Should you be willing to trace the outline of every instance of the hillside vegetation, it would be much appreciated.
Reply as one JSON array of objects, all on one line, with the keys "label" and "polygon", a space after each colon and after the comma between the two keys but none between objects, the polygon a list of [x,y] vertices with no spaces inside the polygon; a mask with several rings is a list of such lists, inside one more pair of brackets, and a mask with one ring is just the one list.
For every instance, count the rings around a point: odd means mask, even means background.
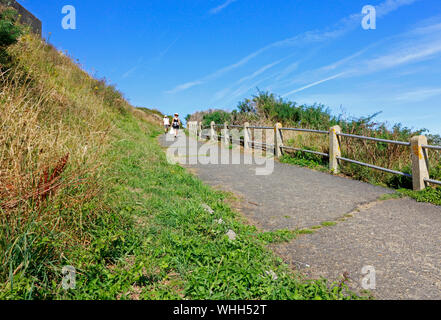
[{"label": "hillside vegetation", "polygon": [[[0,98],[0,299],[266,299],[339,299],[356,297],[345,293],[345,280],[331,285],[324,280],[310,281],[295,274],[266,248],[267,243],[289,240],[301,234],[303,230],[262,233],[242,221],[226,202],[231,200],[226,194],[212,190],[179,166],[169,164],[156,138],[162,131],[158,125],[161,115],[159,111],[133,108],[118,91],[103,80],[95,80],[68,57],[16,24],[15,17],[2,15],[0,25],[10,41],[1,42]],[[76,269],[76,287],[69,290],[62,289],[62,268],[68,265]],[[233,242],[225,234],[231,228],[239,235]],[[205,204],[213,208],[212,214],[203,208]]]},{"label": "hillside vegetation", "polygon": [[[416,130],[405,127],[400,124],[390,125],[374,120],[379,113],[360,118],[351,118],[344,115],[334,115],[323,105],[299,105],[294,102],[285,100],[267,92],[258,91],[257,95],[239,102],[236,109],[231,112],[213,109],[203,112],[197,112],[186,117],[191,121],[201,121],[206,127],[213,121],[219,124],[226,122],[243,125],[244,122],[248,122],[252,125],[271,126],[279,122],[285,127],[291,127],[323,130],[328,131],[332,126],[339,125],[344,133],[408,142],[412,136],[425,134],[426,129]],[[411,173],[410,148],[403,146],[343,137],[341,139],[342,156],[348,158],[404,172]],[[341,162],[342,173],[353,178],[398,189],[412,189],[412,181],[408,178],[381,172],[354,164]],[[328,153],[329,149],[328,135],[310,133],[283,131],[285,145],[310,150]],[[300,152],[286,154],[281,160],[285,162],[327,170],[328,164],[328,159],[323,157]],[[433,179],[441,180],[441,151],[428,151],[430,163],[430,174]],[[406,194],[414,196],[419,200],[424,199],[441,205],[441,188],[429,188],[422,193],[416,194],[406,192]],[[429,144],[441,145],[441,136],[427,134]],[[268,130],[266,134],[272,135],[272,130]]]},{"label": "hillside vegetation", "polygon": [[132,108],[114,88],[101,81],[93,79],[68,57],[27,32],[25,28],[12,23],[11,9],[2,13],[1,27],[4,34],[13,29],[15,33],[10,38],[2,37],[1,57],[0,136],[0,253],[0,285],[3,294],[10,285],[14,296],[46,294],[54,279],[59,278],[60,264],[73,249],[90,246],[94,238],[92,233],[111,219],[119,219],[101,200],[105,183],[101,177],[105,166],[104,157],[111,147],[116,119],[133,115],[145,116]]}]

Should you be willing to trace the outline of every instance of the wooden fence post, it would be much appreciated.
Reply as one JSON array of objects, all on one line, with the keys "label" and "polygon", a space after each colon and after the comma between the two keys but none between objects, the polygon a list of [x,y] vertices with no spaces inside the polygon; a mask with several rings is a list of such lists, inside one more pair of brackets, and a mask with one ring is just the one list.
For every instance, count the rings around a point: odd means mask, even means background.
[{"label": "wooden fence post", "polygon": [[228,124],[226,121],[224,124],[224,140],[223,138],[224,144],[228,146],[230,142],[230,140],[228,128]]},{"label": "wooden fence post", "polygon": [[198,125],[198,136],[199,140],[202,140],[202,122],[199,122]]},{"label": "wooden fence post", "polygon": [[211,141],[215,141],[216,140],[215,136],[216,136],[215,126],[215,122],[213,120],[210,125],[210,139]]},{"label": "wooden fence post", "polygon": [[341,157],[341,152],[338,134],[341,133],[341,127],[337,125],[332,127],[331,126],[329,133],[329,168],[331,172],[335,174],[339,173],[338,157]]},{"label": "wooden fence post", "polygon": [[250,137],[249,126],[250,126],[248,122],[246,122],[245,121],[243,130],[244,136],[244,149],[250,149]]},{"label": "wooden fence post", "polygon": [[274,156],[278,158],[279,157],[283,154],[283,139],[282,134],[280,128],[282,128],[282,124],[280,123],[276,123],[274,127]]},{"label": "wooden fence post", "polygon": [[190,137],[195,138],[197,137],[197,122],[195,121],[190,121],[187,123],[187,127],[189,134]]},{"label": "wooden fence post", "polygon": [[412,174],[413,190],[420,191],[426,188],[426,184],[425,179],[429,179],[428,160],[427,154],[421,145],[427,145],[427,137],[420,135],[411,138],[411,142]]}]

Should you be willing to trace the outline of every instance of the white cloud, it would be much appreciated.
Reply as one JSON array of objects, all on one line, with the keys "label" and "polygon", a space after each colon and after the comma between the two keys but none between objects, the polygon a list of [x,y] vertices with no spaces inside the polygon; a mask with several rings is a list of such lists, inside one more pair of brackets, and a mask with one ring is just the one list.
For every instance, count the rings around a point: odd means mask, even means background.
[{"label": "white cloud", "polygon": [[320,84],[337,78],[342,76],[345,73],[343,72],[338,74],[337,74],[327,78],[317,81],[302,87],[291,91],[283,95],[282,96],[282,97],[286,97],[293,94],[304,90],[315,86]]},{"label": "white cloud", "polygon": [[220,100],[224,98],[228,95],[229,99],[228,101],[232,101],[240,95],[248,91],[253,88],[256,88],[257,85],[269,79],[274,77],[273,75],[265,77],[253,82],[252,84],[244,85],[232,92],[233,89],[247,81],[254,79],[261,74],[275,66],[286,59],[281,59],[274,62],[266,65],[262,67],[253,73],[242,78],[237,81],[231,86],[223,89],[215,93],[214,98],[211,103],[213,103]]},{"label": "white cloud", "polygon": [[202,83],[201,81],[194,81],[192,82],[188,82],[178,86],[171,90],[167,91],[166,92],[166,93],[173,94],[177,92],[185,90],[198,85]]},{"label": "white cloud", "polygon": [[397,10],[399,7],[412,4],[417,1],[420,1],[418,0],[386,0],[386,1],[377,6],[376,7],[377,17],[382,17],[393,11]]},{"label": "white cloud", "polygon": [[138,66],[134,66],[136,67],[133,67],[122,75],[122,78],[125,79],[127,78],[140,67]]},{"label": "white cloud", "polygon": [[188,82],[177,86],[173,89],[166,92],[172,93],[176,93],[190,88],[196,85],[202,84],[208,81],[219,77],[224,74],[241,66],[245,64],[255,57],[264,51],[261,49],[247,56],[236,63],[220,69],[209,75],[204,77],[199,80]]},{"label": "white cloud", "polygon": [[417,90],[404,92],[401,94],[395,97],[395,100],[399,101],[414,102],[423,101],[431,98],[437,96],[441,95],[441,88],[422,88],[424,89],[419,89]]},{"label": "white cloud", "polygon": [[338,67],[343,65],[352,60],[360,56],[367,51],[368,48],[365,48],[349,56],[339,60],[333,63],[322,68],[324,71],[334,70]]},{"label": "white cloud", "polygon": [[163,58],[168,52],[175,44],[179,38],[178,36],[166,49],[159,54],[159,59]]},{"label": "white cloud", "polygon": [[[356,13],[342,19],[328,30],[310,31],[279,41],[274,42],[253,52],[235,63],[220,69],[198,80],[182,84],[166,92],[175,93],[206,83],[208,81],[219,77],[226,73],[236,69],[242,66],[263,53],[271,49],[284,47],[301,46],[307,44],[321,42],[338,38],[342,36],[359,25],[362,16],[361,13]],[[377,16],[381,17],[405,5],[409,5],[420,0],[387,0],[377,6]],[[211,10],[213,13],[217,13],[236,0],[229,0],[221,5]]]},{"label": "white cloud", "polygon": [[238,84],[242,83],[248,80],[254,79],[255,78],[259,75],[263,73],[267,70],[270,69],[276,65],[277,65],[283,61],[285,59],[282,59],[266,65],[262,67],[250,75],[244,77],[240,79],[237,83]]},{"label": "white cloud", "polygon": [[435,24],[431,24],[418,27],[414,29],[411,33],[412,34],[417,35],[421,35],[430,34],[436,32],[440,32],[441,30],[441,23],[437,22],[433,23]]},{"label": "white cloud", "polygon": [[392,52],[370,59],[361,62],[357,67],[347,70],[348,76],[354,76],[373,73],[396,67],[409,64],[434,58],[436,56],[441,53],[441,39],[437,41],[432,40],[423,42],[407,41],[399,47],[393,49]]},{"label": "white cloud", "polygon": [[212,15],[220,13],[223,10],[231,4],[237,1],[238,0],[227,0],[222,4],[210,10],[209,13]]},{"label": "white cloud", "polygon": [[143,63],[143,57],[140,57],[137,62],[137,64],[124,73],[121,77],[124,79],[128,78],[128,77],[140,68],[142,63]]},{"label": "white cloud", "polygon": [[441,42],[439,43],[435,43],[428,46],[423,46],[419,48],[414,48],[408,52],[387,55],[370,61],[373,66],[378,66],[378,68],[388,68],[403,64],[412,62],[428,58],[440,52],[441,52]]},{"label": "white cloud", "polygon": [[297,61],[293,63],[292,63],[283,70],[277,74],[275,80],[278,81],[289,74],[290,74],[296,70],[297,70],[301,62]]},{"label": "white cloud", "polygon": [[[304,72],[290,81],[289,85],[315,77],[326,77],[325,79],[317,81],[295,90],[288,92],[285,96],[301,91],[330,80],[343,76],[346,78],[356,77],[376,73],[394,68],[401,67],[436,58],[441,54],[441,29],[437,32],[428,32],[438,30],[439,21],[423,28],[415,29],[397,36],[388,38],[388,51],[382,53],[363,60],[354,60],[365,53],[371,48],[385,42],[384,40],[376,43],[345,58],[339,60],[327,66]],[[340,70],[340,73],[336,76],[329,76],[329,72]]]}]

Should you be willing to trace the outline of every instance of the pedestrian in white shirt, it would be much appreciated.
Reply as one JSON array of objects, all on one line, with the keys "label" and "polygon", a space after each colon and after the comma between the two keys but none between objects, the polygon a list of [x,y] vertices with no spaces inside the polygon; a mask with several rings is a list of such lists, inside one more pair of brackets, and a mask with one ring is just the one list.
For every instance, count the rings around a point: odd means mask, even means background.
[{"label": "pedestrian in white shirt", "polygon": [[170,121],[168,117],[168,116],[165,115],[163,119],[163,122],[165,133],[167,133],[170,126]]}]

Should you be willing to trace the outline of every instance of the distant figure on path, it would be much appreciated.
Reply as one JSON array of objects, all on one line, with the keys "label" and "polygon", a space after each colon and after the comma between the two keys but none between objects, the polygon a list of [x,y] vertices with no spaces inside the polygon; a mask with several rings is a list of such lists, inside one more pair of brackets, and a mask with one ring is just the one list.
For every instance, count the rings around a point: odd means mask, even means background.
[{"label": "distant figure on path", "polygon": [[169,129],[170,125],[170,121],[168,116],[166,115],[164,115],[163,122],[165,133],[167,133]]},{"label": "distant figure on path", "polygon": [[179,116],[176,112],[172,121],[172,127],[174,130],[175,135],[175,139],[177,138],[178,132],[181,125],[181,120],[180,122]]}]

